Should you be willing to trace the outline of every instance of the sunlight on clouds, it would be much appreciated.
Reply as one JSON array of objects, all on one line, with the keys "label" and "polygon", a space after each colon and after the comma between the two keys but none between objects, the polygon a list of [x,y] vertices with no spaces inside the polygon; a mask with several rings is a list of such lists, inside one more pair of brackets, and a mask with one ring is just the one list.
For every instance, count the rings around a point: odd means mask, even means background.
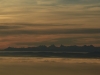
[{"label": "sunlight on clouds", "polygon": [[11,17],[10,16],[0,15],[0,17],[1,21],[3,19],[10,19]]},{"label": "sunlight on clouds", "polygon": [[100,7],[94,7],[92,8],[88,9],[91,11],[100,11]]},{"label": "sunlight on clouds", "polygon": [[52,5],[56,3],[58,1],[54,0],[56,1],[52,0],[38,0],[37,3],[39,5]]},{"label": "sunlight on clouds", "polygon": [[[36,23],[66,23],[71,22],[76,23],[76,24],[80,22],[80,23],[84,23],[85,21],[85,19],[90,19],[89,17],[93,18],[99,16],[100,16],[99,13],[100,13],[99,11],[99,7],[94,7],[94,5],[97,5],[95,4],[91,5],[92,4],[80,4],[82,3],[78,4],[77,3],[71,4],[71,3],[69,4],[68,5],[66,0],[65,3],[67,4],[60,3],[62,1],[58,0],[54,1],[55,0],[32,0],[34,1],[28,0],[30,1],[25,0],[19,1],[21,0],[8,1],[2,0],[1,3],[2,11],[0,11],[1,16],[2,14],[6,16],[6,14],[10,15],[8,14],[15,16],[12,19],[7,21],[8,22],[21,22]],[[88,7],[92,7],[90,8],[88,10]],[[69,2],[70,2],[69,0],[67,1]],[[75,1],[78,2],[78,1],[79,0]],[[87,18],[82,18],[85,17]],[[80,0],[79,2],[81,2]],[[73,0],[72,1],[73,3]],[[98,5],[98,2],[97,4]],[[28,4],[30,5],[27,5]],[[8,7],[5,7],[6,6]],[[80,18],[77,18],[78,17]]]},{"label": "sunlight on clouds", "polygon": [[[100,43],[95,43],[99,40],[97,39],[98,40],[94,40],[92,37],[95,36],[94,34],[100,34],[99,31],[100,30],[96,31],[96,28],[100,28],[100,0],[62,0],[0,0],[0,21],[2,29],[0,29],[0,33],[1,39],[2,37],[1,43],[6,43],[2,45],[10,46],[8,44],[12,45],[13,44],[20,42],[20,41],[21,40],[21,42],[29,42],[32,40],[33,43],[30,44],[34,44],[34,43],[39,45],[39,43],[41,44],[46,42],[51,44],[50,41],[52,41],[52,43],[57,43],[58,39],[61,41],[61,38],[65,38],[65,36],[67,40],[69,36],[73,36],[71,35],[67,36],[69,33],[65,30],[72,29],[73,29],[74,32],[76,28],[78,32],[74,33],[70,31],[70,33],[76,34],[72,38],[77,40],[77,42],[73,41],[76,43],[79,41],[80,43],[80,40],[78,40],[74,37],[77,36],[76,33],[83,37],[82,35],[86,34],[86,32],[82,31],[80,31],[79,28],[86,28],[91,31],[87,31],[88,34],[92,34],[93,36],[89,35],[90,36],[92,36],[88,38],[92,38],[91,40],[87,41],[88,40],[84,38],[80,38],[86,41],[81,41],[84,42],[79,44],[86,44],[84,43],[90,42],[93,44],[100,44]],[[14,36],[16,35],[17,37],[5,39],[9,40],[5,42],[3,41],[4,36]],[[25,36],[26,33],[29,37],[26,37]],[[26,38],[22,39],[19,38],[25,37]],[[10,26],[11,24],[11,28],[6,26]],[[5,27],[2,25],[3,23],[5,26]],[[60,35],[56,35],[59,33],[60,33]],[[27,39],[31,39],[27,41],[26,41]],[[16,26],[20,26],[21,27],[16,27]],[[36,34],[38,35],[40,36],[36,36]],[[52,25],[57,24],[54,26]],[[23,26],[21,25],[22,23],[23,25]],[[53,30],[55,29],[56,31]],[[22,36],[17,36],[20,35]],[[30,25],[31,23],[31,27]],[[58,25],[59,23],[59,27]],[[42,33],[42,37],[41,35]],[[55,37],[54,35],[55,33]],[[34,40],[33,38],[34,36]],[[93,41],[97,41],[95,42]],[[65,24],[67,25],[64,25]],[[65,45],[65,42],[64,43]]]}]

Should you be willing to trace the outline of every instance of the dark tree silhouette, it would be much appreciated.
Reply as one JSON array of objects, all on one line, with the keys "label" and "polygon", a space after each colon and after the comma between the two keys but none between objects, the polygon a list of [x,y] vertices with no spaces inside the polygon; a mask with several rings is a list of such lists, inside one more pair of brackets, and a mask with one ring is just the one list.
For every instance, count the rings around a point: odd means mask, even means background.
[{"label": "dark tree silhouette", "polygon": [[100,47],[94,47],[93,45],[87,46],[88,45],[80,46],[75,46],[77,45],[71,46],[67,46],[61,45],[58,47],[57,48],[54,44],[52,45],[51,45],[48,47],[44,45],[41,45],[37,47],[33,47],[23,48],[19,48],[9,47],[5,49],[0,51],[0,56],[28,56],[43,57],[53,57],[51,56],[58,57],[71,57],[86,58],[100,58]]}]

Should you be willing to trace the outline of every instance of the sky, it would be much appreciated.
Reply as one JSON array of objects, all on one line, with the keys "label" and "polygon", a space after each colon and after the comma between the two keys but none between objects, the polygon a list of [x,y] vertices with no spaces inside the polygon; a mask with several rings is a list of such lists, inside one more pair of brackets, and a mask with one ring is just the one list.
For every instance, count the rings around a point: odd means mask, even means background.
[{"label": "sky", "polygon": [[57,46],[61,45],[62,44],[67,46],[72,45],[78,45],[80,46],[85,45],[89,45],[100,46],[100,0],[0,0],[0,49],[9,47],[28,47],[41,45],[45,45],[50,46],[48,45],[54,44]]}]

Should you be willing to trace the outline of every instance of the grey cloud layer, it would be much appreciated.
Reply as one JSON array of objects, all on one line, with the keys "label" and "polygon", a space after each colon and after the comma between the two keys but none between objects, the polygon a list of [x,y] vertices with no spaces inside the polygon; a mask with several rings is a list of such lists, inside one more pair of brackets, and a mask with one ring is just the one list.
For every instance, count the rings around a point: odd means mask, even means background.
[{"label": "grey cloud layer", "polygon": [[100,34],[100,29],[99,28],[97,29],[54,29],[40,30],[0,30],[0,35],[18,35],[25,34],[29,35],[32,34],[30,35],[37,34]]}]

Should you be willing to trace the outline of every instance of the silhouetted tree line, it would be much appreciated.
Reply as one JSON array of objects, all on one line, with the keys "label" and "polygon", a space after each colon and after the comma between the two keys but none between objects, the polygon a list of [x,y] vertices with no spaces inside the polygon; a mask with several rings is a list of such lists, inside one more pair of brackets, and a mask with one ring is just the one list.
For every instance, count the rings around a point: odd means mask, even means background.
[{"label": "silhouetted tree line", "polygon": [[76,58],[100,58],[100,47],[94,47],[93,45],[87,46],[86,45],[82,46],[75,46],[77,45],[71,46],[66,46],[62,45],[59,47],[54,46],[56,45],[52,45],[48,47],[44,45],[41,45],[37,47],[20,48],[9,47],[1,51],[0,52],[0,56],[22,56],[27,57],[25,56],[32,57],[61,57]]},{"label": "silhouetted tree line", "polygon": [[86,45],[82,46],[75,46],[77,45],[71,46],[66,46],[62,45],[58,47],[54,46],[56,45],[51,45],[48,47],[44,45],[39,45],[41,46],[35,47],[21,48],[7,47],[9,48],[4,49],[4,51],[34,51],[47,52],[100,52],[100,47],[94,47],[93,45],[87,46]]}]

